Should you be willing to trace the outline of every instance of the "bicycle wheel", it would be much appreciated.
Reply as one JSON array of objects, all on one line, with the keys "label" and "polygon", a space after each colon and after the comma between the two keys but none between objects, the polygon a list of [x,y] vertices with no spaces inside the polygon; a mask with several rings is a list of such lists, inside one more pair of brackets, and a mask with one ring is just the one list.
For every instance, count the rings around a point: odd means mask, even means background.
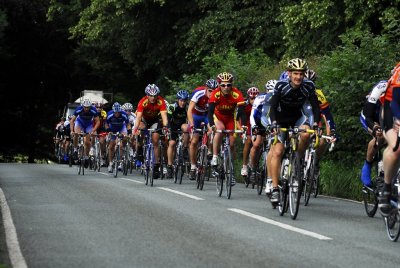
[{"label": "bicycle wheel", "polygon": [[393,210],[388,217],[384,217],[384,219],[386,230],[389,240],[396,242],[398,239],[400,235],[400,211],[396,208],[397,209]]},{"label": "bicycle wheel", "polygon": [[305,169],[304,174],[306,174],[304,186],[304,201],[305,201],[304,205],[307,206],[310,198],[313,193],[313,188],[314,190],[316,186],[314,185],[315,181],[314,182],[315,162],[315,152],[313,152],[310,158],[310,164],[305,166],[307,167],[308,166],[308,168]]},{"label": "bicycle wheel", "polygon": [[115,149],[113,164],[114,166],[114,178],[117,178],[118,174],[118,169],[120,162],[120,147],[118,144]]},{"label": "bicycle wheel", "polygon": [[261,195],[265,184],[267,175],[266,162],[267,153],[264,151],[261,158],[261,167],[256,177],[257,181],[257,191],[258,195]]},{"label": "bicycle wheel", "polygon": [[224,153],[224,169],[225,179],[226,195],[229,200],[231,197],[232,190],[233,172],[233,165],[232,161],[229,146],[228,148]]},{"label": "bicycle wheel", "polygon": [[365,186],[364,185],[362,189],[363,197],[363,201],[365,209],[367,216],[372,217],[375,215],[378,207],[378,199],[376,193],[375,187],[373,188]]},{"label": "bicycle wheel", "polygon": [[301,196],[302,190],[302,182],[299,176],[300,160],[294,155],[292,155],[291,160],[291,162],[289,168],[289,205],[291,218],[294,220],[296,219],[298,213]]},{"label": "bicycle wheel", "polygon": [[149,174],[150,186],[153,186],[154,182],[154,164],[155,160],[154,149],[153,145],[151,144],[149,148],[149,170],[150,170]]},{"label": "bicycle wheel", "polygon": [[204,184],[205,176],[207,161],[207,147],[204,147],[204,146],[200,149],[199,160],[198,164],[197,173],[198,189],[203,190]]},{"label": "bicycle wheel", "polygon": [[224,174],[223,168],[220,166],[218,166],[218,173],[216,177],[216,183],[217,195],[220,196],[222,195],[224,179],[225,175]]},{"label": "bicycle wheel", "polygon": [[289,159],[285,158],[282,161],[281,167],[280,178],[278,188],[279,186],[279,195],[280,199],[278,205],[278,209],[280,217],[281,215],[282,217],[285,212],[287,212],[288,206],[288,183],[287,179],[288,177],[289,163]]},{"label": "bicycle wheel", "polygon": [[83,157],[84,151],[83,153],[84,148],[83,146],[79,146],[78,149],[78,174],[80,175],[84,175],[84,161]]}]

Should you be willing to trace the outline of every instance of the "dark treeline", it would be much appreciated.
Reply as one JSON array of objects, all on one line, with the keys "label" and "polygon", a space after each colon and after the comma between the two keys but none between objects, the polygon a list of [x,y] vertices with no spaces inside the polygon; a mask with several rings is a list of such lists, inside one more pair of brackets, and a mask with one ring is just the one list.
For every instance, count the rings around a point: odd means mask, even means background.
[{"label": "dark treeline", "polygon": [[[209,71],[222,69],[241,74],[237,80],[244,85],[265,83],[266,79],[271,79],[270,70],[291,57],[305,57],[311,59],[320,74],[319,82],[334,100],[338,121],[348,125],[357,124],[354,115],[362,104],[342,109],[343,105],[355,96],[360,98],[378,78],[385,78],[399,55],[398,41],[400,36],[400,0],[339,0],[303,1],[285,0],[262,1],[258,0],[191,0],[185,1],[169,0],[110,0],[0,0],[0,29],[1,99],[5,106],[0,156],[11,159],[18,154],[29,155],[29,162],[51,156],[52,129],[57,122],[66,103],[78,97],[81,90],[90,89],[114,93],[116,100],[136,102],[141,96],[147,83],[157,83],[166,95],[170,95],[178,84],[192,86],[214,75]],[[263,69],[260,68],[259,58],[265,59]],[[343,131],[355,131],[353,127],[344,127]],[[343,95],[340,90],[346,88],[352,89]],[[233,59],[240,59],[247,64],[239,64]]]}]

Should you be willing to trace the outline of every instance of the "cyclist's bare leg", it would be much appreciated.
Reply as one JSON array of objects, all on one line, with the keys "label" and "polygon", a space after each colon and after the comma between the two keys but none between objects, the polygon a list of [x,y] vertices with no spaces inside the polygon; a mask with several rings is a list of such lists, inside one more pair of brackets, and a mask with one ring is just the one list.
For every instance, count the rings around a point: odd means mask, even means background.
[{"label": "cyclist's bare leg", "polygon": [[249,163],[249,156],[251,148],[252,141],[251,140],[251,136],[249,135],[247,135],[247,138],[243,148],[243,167],[247,166]]},{"label": "cyclist's bare leg", "polygon": [[258,159],[260,150],[263,143],[263,141],[264,137],[260,135],[256,135],[256,139],[253,141],[252,142],[252,146],[250,152],[250,161],[249,165],[252,170],[255,166],[255,163],[258,163]]},{"label": "cyclist's bare leg", "polygon": [[[189,137],[188,133],[183,133],[183,146],[187,148],[188,148],[189,141]],[[188,126],[188,124],[184,124],[181,126],[181,130],[184,132],[187,132]]]},{"label": "cyclist's bare leg", "polygon": [[196,157],[198,149],[199,135],[199,133],[193,133],[192,138],[190,144],[189,154],[190,158],[191,165],[196,165]]},{"label": "cyclist's bare leg", "polygon": [[155,165],[159,165],[160,164],[159,161],[160,160],[159,156],[160,152],[158,144],[160,138],[160,134],[158,133],[153,133],[152,140],[153,145],[154,149],[155,163]]},{"label": "cyclist's bare leg", "polygon": [[283,144],[279,142],[275,143],[277,144],[271,146],[271,149],[268,155],[268,157],[272,159],[271,160],[270,164],[271,168],[270,167],[271,172],[272,184],[274,188],[278,187],[281,165],[281,160],[285,149]]},{"label": "cyclist's bare leg", "polygon": [[[308,133],[301,133],[300,135],[300,139],[297,151],[300,156],[303,157],[305,151],[308,147],[310,139],[310,134]],[[311,128],[307,125],[301,125],[300,128],[303,129],[309,129]]]},{"label": "cyclist's bare leg", "polygon": [[115,149],[115,140],[110,140],[108,146],[108,153],[109,151],[108,158],[110,164],[112,162]]},{"label": "cyclist's bare leg", "polygon": [[383,154],[384,179],[386,185],[387,184],[391,184],[392,179],[396,174],[397,171],[399,167],[400,153],[400,147],[396,150],[398,151],[393,152],[393,149],[396,143],[397,139],[397,134],[393,128],[385,132],[385,137],[388,145]]},{"label": "cyclist's bare leg", "polygon": [[[222,140],[222,133],[215,133],[213,141],[213,153],[214,157],[218,155]],[[224,124],[220,121],[216,121],[215,123],[217,130],[225,130],[225,128]]]},{"label": "cyclist's bare leg", "polygon": [[169,143],[168,150],[167,148],[168,160],[168,165],[171,166],[172,166],[175,152],[176,142],[175,140],[170,140]]},{"label": "cyclist's bare leg", "polygon": [[84,155],[87,156],[89,155],[89,151],[91,147],[91,138],[89,134],[86,134],[84,138],[84,153],[85,151]]}]

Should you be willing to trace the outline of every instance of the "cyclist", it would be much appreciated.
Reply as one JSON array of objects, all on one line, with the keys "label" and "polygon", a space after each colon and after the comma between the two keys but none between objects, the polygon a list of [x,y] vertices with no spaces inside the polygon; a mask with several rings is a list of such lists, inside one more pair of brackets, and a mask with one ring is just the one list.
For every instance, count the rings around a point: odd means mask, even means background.
[{"label": "cyclist", "polygon": [[366,186],[371,187],[371,173],[372,163],[377,152],[382,146],[385,142],[383,135],[382,129],[380,123],[380,114],[382,106],[380,97],[383,96],[386,90],[387,84],[387,80],[382,80],[375,85],[372,90],[367,96],[367,100],[361,112],[360,119],[361,123],[363,127],[372,137],[368,144],[367,149],[366,158],[363,166],[361,172],[361,182]]},{"label": "cyclist", "polygon": [[[247,128],[246,132],[247,138],[243,148],[243,165],[241,171],[241,175],[247,178],[248,174],[249,155],[252,143],[252,139],[250,138],[251,134],[250,117],[255,98],[259,95],[260,91],[257,87],[250,87],[247,91],[247,97],[245,105],[245,112],[247,120],[247,125],[246,123]],[[253,183],[254,182],[254,178],[250,177],[250,181],[251,179]],[[250,165],[254,165],[253,163]]]},{"label": "cyclist", "polygon": [[[70,121],[71,134],[78,133],[82,132],[91,135],[95,133],[100,126],[100,122],[97,110],[92,104],[89,98],[85,98],[80,106],[77,107]],[[85,135],[84,140],[84,153],[85,167],[89,166],[88,165],[88,157],[89,151],[91,147],[91,142],[90,138]],[[73,139],[74,149],[74,157],[77,158],[77,150],[78,136],[74,134],[74,141]],[[92,124],[94,120],[94,125]]]},{"label": "cyclist", "polygon": [[[208,79],[205,86],[196,88],[191,98],[189,105],[187,114],[189,129],[195,128],[199,129],[202,123],[208,124],[208,119],[207,115],[208,109],[208,101],[214,89],[218,87],[217,81],[213,79]],[[190,179],[193,180],[195,179],[196,167],[196,158],[198,149],[199,137],[199,133],[194,131],[190,142],[190,146],[189,153],[191,165],[190,172]],[[209,148],[209,152],[211,155],[211,148]]]},{"label": "cyclist", "polygon": [[[123,146],[120,147],[120,155],[123,155],[122,150],[126,143],[127,139],[127,134],[130,135],[132,134],[132,131],[128,116],[122,109],[121,105],[117,102],[115,102],[112,107],[112,109],[107,113],[107,117],[105,125],[106,131],[115,133],[120,132],[118,133],[124,136],[123,141]],[[112,160],[114,155],[115,147],[115,143],[116,137],[115,135],[110,138],[108,146],[109,157],[109,161],[108,172],[112,173],[113,170],[112,166],[113,164]],[[122,170],[122,163],[117,167],[120,170]]]},{"label": "cyclist", "polygon": [[[187,114],[189,94],[187,90],[179,90],[176,95],[177,99],[175,103],[168,105],[168,111],[169,127],[171,131],[169,143],[167,151],[168,158],[167,173],[167,178],[173,178],[173,171],[172,164],[173,164],[176,145],[178,135],[177,131],[180,130],[187,132],[188,125],[187,124]],[[183,136],[183,152],[187,152],[189,137],[188,135],[184,133]]]},{"label": "cyclist", "polygon": [[[259,161],[258,159],[260,150],[265,138],[266,129],[271,125],[270,119],[268,115],[269,114],[270,106],[269,102],[274,90],[277,80],[269,80],[265,85],[266,93],[257,96],[253,104],[250,119],[251,125],[252,135],[256,135],[256,139],[253,142],[252,147],[250,153],[250,181],[254,181],[256,174],[255,164]],[[270,174],[270,170],[271,169],[267,168],[268,173],[267,176],[266,193],[270,194],[272,190],[272,180]],[[268,168],[271,157],[270,157],[267,158],[268,161],[267,166]]]},{"label": "cyclist", "polygon": [[[278,135],[278,142],[272,146],[268,156],[271,157],[270,167],[273,187],[273,191],[270,199],[271,203],[275,203],[279,202],[279,191],[278,186],[281,164],[281,160],[285,149],[283,143],[286,133],[278,133],[277,127],[290,127],[299,126],[300,128],[309,129],[310,125],[306,117],[302,112],[303,106],[308,100],[311,106],[314,118],[313,128],[317,129],[320,119],[320,112],[314,84],[312,81],[304,79],[307,68],[307,64],[304,59],[296,58],[289,61],[287,66],[288,72],[288,79],[278,81],[275,87],[273,95],[270,100],[270,112],[271,128],[272,132]],[[308,141],[310,136],[308,133],[300,133],[300,140],[297,153],[300,160],[303,156],[304,152],[308,145]]]},{"label": "cyclist", "polygon": [[56,157],[57,155],[58,145],[61,141],[62,143],[61,138],[65,137],[64,136],[64,129],[65,117],[61,117],[63,118],[60,118],[60,122],[58,123],[57,124],[54,130],[54,137],[55,149]]},{"label": "cyclist", "polygon": [[[134,130],[135,135],[138,135],[138,128],[142,129],[146,128],[157,129],[161,126],[163,127],[163,131],[167,132],[168,123],[167,110],[166,104],[164,98],[160,96],[160,89],[154,84],[149,84],[145,89],[146,96],[141,99],[138,104],[136,114],[136,118]],[[154,146],[155,161],[154,172],[154,179],[158,179],[160,175],[159,166],[160,166],[159,159],[160,159],[159,152],[160,152],[158,144],[160,137],[160,133],[153,133],[152,138],[152,142]],[[137,145],[136,152],[138,152],[138,143]]]},{"label": "cyclist", "polygon": [[[129,121],[130,124],[132,129],[135,127],[136,115],[133,111],[133,105],[130,103],[124,103],[122,106],[122,110],[127,114]],[[131,146],[129,150],[129,154],[131,159],[134,159],[135,155],[134,154],[135,143],[135,139],[133,135],[132,134],[130,138],[131,140]]]},{"label": "cyclist", "polygon": [[107,117],[107,113],[103,108],[103,104],[99,102],[95,102],[94,105],[96,108],[99,115],[100,125],[100,126],[97,131],[98,136],[99,134],[99,139],[100,149],[102,153],[101,154],[103,158],[101,160],[100,158],[101,164],[101,166],[104,166],[105,161],[104,160],[106,153],[106,138],[107,134],[105,126],[106,121]]},{"label": "cyclist", "polygon": [[[322,89],[315,88],[315,92],[317,96],[322,120],[323,118],[325,122],[325,126],[326,134],[331,136],[335,138],[335,139],[329,142],[334,142],[336,139],[336,125],[334,121],[333,116],[330,109],[330,105],[323,93]],[[316,149],[316,155],[315,169],[314,171],[317,175],[319,171],[319,163],[323,155],[326,151],[328,147],[328,143],[323,139],[319,140],[319,145]],[[305,78],[315,83],[317,76],[314,70],[308,68],[305,73]],[[310,105],[307,102],[303,110],[303,113],[307,115],[311,124],[313,123],[313,117]],[[305,108],[307,111],[304,110]]]},{"label": "cyclist", "polygon": [[[235,130],[235,121],[234,112],[237,107],[238,118],[241,118],[241,130],[246,131],[246,115],[244,111],[244,107],[245,101],[241,92],[236,88],[231,85],[234,79],[232,74],[225,72],[218,74],[217,79],[219,87],[215,90],[212,93],[209,100],[209,106],[208,115],[209,127],[214,130]],[[213,156],[211,161],[211,165],[213,168],[215,175],[218,158],[218,155],[223,136],[222,133],[216,133],[213,140]],[[234,137],[231,132],[230,141],[231,152],[234,152]],[[235,177],[232,180],[232,185],[236,184]]]},{"label": "cyclist", "polygon": [[64,134],[65,138],[64,151],[65,153],[63,158],[66,163],[69,159],[68,152],[69,144],[70,146],[71,136],[70,121],[72,117],[72,115],[68,115],[68,120],[65,120],[64,125]]},{"label": "cyclist", "polygon": [[384,103],[384,117],[383,121],[384,127],[384,136],[388,145],[383,154],[384,182],[384,186],[382,192],[378,197],[379,205],[382,215],[386,216],[390,213],[391,207],[390,203],[391,195],[392,180],[396,175],[399,166],[400,150],[400,145],[395,152],[394,150],[397,141],[400,124],[400,61],[393,70],[390,79],[388,80]]}]

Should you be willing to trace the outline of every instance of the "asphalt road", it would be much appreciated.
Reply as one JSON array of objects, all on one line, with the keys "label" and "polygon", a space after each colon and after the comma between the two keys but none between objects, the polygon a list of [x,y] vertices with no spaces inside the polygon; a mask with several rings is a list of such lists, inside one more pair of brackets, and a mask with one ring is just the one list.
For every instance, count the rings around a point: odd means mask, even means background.
[{"label": "asphalt road", "polygon": [[87,171],[84,176],[78,176],[75,167],[70,168],[65,165],[0,164],[0,186],[4,193],[14,224],[22,255],[29,267],[264,267],[396,267],[400,261],[400,242],[394,243],[387,239],[382,218],[378,215],[373,218],[368,218],[361,203],[322,197],[311,199],[308,207],[301,206],[297,220],[293,221],[289,215],[279,216],[277,210],[272,209],[265,196],[257,196],[256,191],[239,184],[233,188],[232,198],[217,197],[213,180],[206,183],[203,191],[198,191],[192,181],[184,180],[182,185],[174,184],[172,180],[155,180],[154,188],[144,185],[142,176],[137,173],[114,178],[106,173]]}]

